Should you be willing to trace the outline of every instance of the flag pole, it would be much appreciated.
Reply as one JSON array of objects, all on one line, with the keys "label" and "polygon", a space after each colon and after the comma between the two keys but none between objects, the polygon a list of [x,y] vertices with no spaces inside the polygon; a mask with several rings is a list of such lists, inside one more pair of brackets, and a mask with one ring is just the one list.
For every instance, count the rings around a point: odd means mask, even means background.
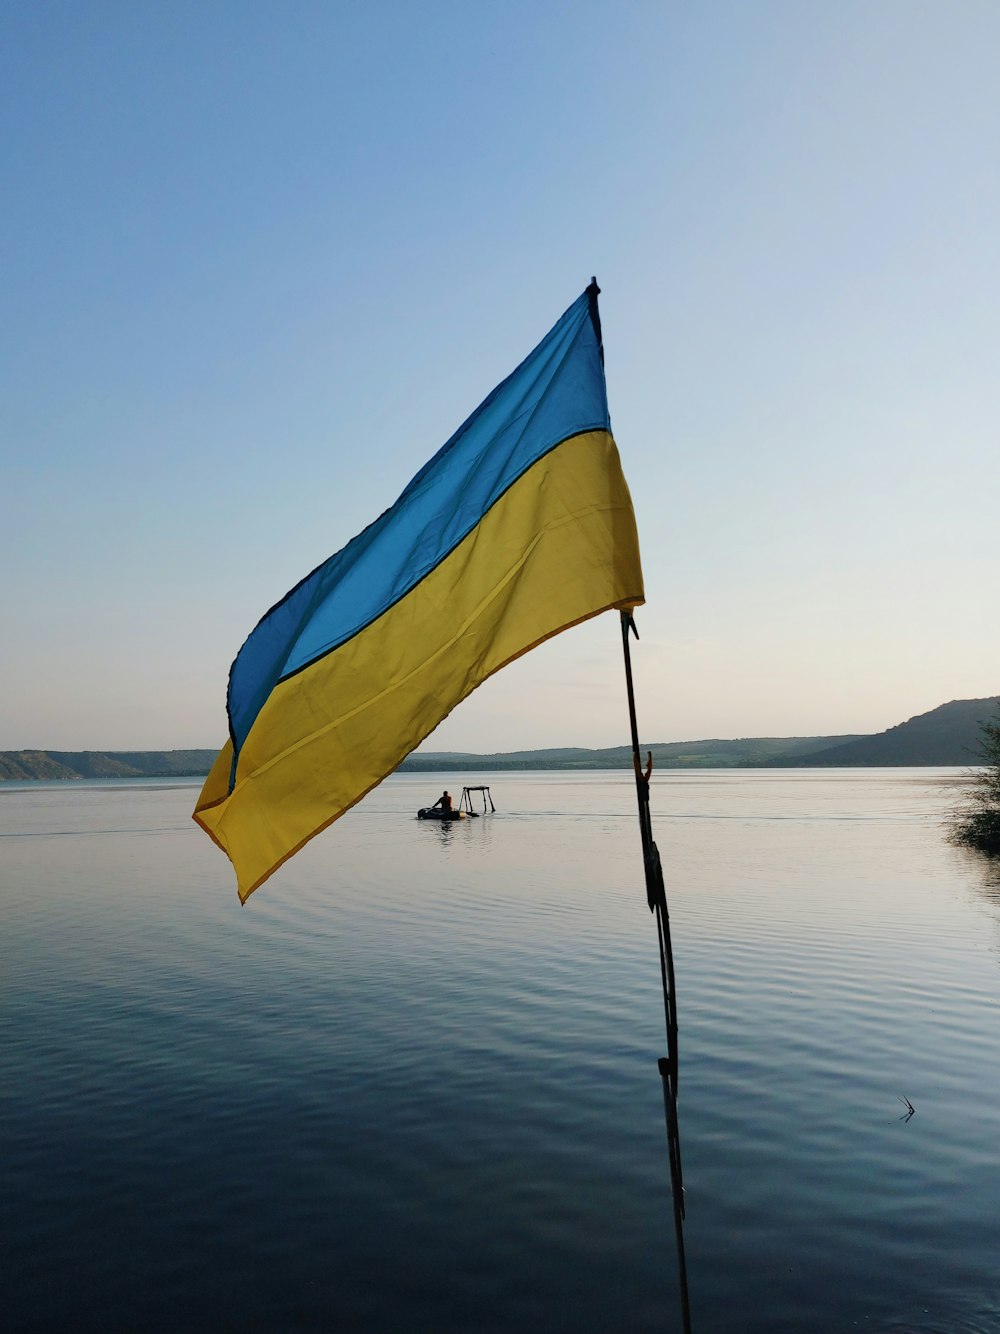
[{"label": "flag pole", "polygon": [[645,773],[641,763],[629,640],[630,632],[639,637],[631,611],[622,609],[620,613],[633,762],[648,904],[656,919],[667,1042],[667,1056],[658,1060],[663,1092],[678,1266],[683,1333],[690,1334],[691,1326],[683,1225],[685,1213],[677,1103],[678,1075],[678,1036],[674,969],[668,911],[660,856],[652,834],[649,798],[649,781],[652,769],[652,753],[649,753]]}]

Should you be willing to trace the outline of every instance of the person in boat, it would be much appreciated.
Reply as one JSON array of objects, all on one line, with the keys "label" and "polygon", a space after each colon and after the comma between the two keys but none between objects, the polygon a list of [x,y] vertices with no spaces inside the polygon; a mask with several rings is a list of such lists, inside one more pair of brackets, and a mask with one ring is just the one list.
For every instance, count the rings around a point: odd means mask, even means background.
[{"label": "person in boat", "polygon": [[433,805],[430,809],[434,810],[440,808],[443,814],[450,814],[453,810],[453,803],[449,792],[445,790],[442,795]]}]

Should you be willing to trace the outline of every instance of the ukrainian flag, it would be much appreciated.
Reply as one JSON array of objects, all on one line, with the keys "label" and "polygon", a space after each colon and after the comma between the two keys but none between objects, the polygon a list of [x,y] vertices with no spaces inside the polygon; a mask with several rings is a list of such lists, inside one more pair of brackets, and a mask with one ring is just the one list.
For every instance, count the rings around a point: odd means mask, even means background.
[{"label": "ukrainian flag", "polygon": [[232,665],[227,696],[231,740],[218,756],[193,816],[227,854],[235,867],[242,902],[305,843],[364,797],[468,695],[492,674],[553,635],[610,608],[630,608],[644,601],[638,543],[631,501],[609,424],[596,284],[592,284],[519,367],[497,387],[414,478],[389,510],[292,589],[256,626]]}]

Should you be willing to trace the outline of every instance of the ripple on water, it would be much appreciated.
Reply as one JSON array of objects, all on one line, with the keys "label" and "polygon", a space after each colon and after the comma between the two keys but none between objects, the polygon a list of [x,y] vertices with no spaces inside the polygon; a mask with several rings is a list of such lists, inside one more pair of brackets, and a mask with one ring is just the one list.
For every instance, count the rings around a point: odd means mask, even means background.
[{"label": "ripple on water", "polygon": [[[629,776],[505,775],[493,784],[498,817],[440,830],[413,820],[428,783],[400,775],[301,853],[241,909],[226,862],[190,822],[193,785],[37,788],[0,801],[4,1045],[0,1050],[0,1198],[12,1223],[0,1317],[11,1330],[520,1330],[659,1330],[676,1327],[676,1294],[658,1057],[664,1046],[655,935],[644,901]],[[997,1327],[1000,1076],[994,1054],[1000,992],[1000,920],[989,877],[940,840],[940,792],[922,775],[760,772],[654,776],[657,836],[667,867],[680,999],[681,1095],[691,1291],[698,1333],[844,1329],[986,1331]]]}]

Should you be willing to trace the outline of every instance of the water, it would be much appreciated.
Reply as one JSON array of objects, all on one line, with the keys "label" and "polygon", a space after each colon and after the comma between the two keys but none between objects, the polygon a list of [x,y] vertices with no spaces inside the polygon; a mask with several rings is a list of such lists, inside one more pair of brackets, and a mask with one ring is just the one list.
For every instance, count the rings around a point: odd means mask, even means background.
[{"label": "water", "polygon": [[[569,1331],[670,1331],[680,1328],[658,1058],[664,1050],[655,931],[645,903],[630,775],[503,774],[492,780],[497,816],[450,827],[415,822],[415,809],[461,776],[396,776],[295,858],[241,910],[227,862],[189,820],[197,786],[183,782],[0,786],[0,1140],[0,1205],[4,1228],[0,1326],[9,1331]],[[681,1033],[681,1113],[693,1327],[698,1331],[1000,1331],[1000,869],[946,844],[940,826],[954,770],[662,773],[653,776],[654,829],[665,861],[676,957]]]}]

